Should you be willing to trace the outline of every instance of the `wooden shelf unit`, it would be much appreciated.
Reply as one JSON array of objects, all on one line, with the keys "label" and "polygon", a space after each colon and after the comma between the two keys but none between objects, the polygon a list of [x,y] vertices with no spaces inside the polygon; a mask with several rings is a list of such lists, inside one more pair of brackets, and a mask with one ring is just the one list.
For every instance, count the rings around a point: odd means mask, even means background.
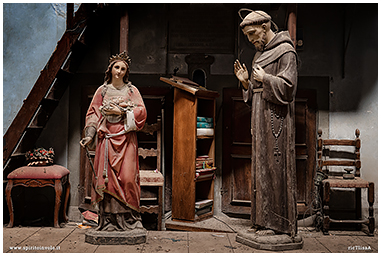
[{"label": "wooden shelf unit", "polygon": [[207,156],[212,159],[213,165],[215,168],[215,132],[211,135],[207,135],[197,136],[197,116],[213,118],[213,131],[215,128],[215,109],[216,104],[215,99],[220,95],[216,92],[174,81],[167,78],[161,78],[161,80],[170,84],[174,87],[173,153],[172,192],[172,220],[195,222],[213,216],[213,211],[214,205],[211,206],[211,211],[203,214],[196,214],[195,202],[206,199],[214,199],[214,176],[205,177],[201,176],[196,178],[196,158],[199,156]]}]

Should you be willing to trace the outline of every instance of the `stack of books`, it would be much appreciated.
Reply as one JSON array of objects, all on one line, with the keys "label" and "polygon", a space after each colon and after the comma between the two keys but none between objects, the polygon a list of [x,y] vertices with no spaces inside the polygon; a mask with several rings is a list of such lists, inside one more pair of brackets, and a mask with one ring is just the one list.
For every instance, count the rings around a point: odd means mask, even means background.
[{"label": "stack of books", "polygon": [[211,158],[207,155],[203,156],[198,156],[196,159],[196,172],[195,179],[204,178],[214,177],[214,172],[216,169],[216,167],[213,167],[213,158]]},{"label": "stack of books", "polygon": [[197,117],[197,128],[213,128],[213,118],[203,117]]},{"label": "stack of books", "polygon": [[209,158],[209,156],[207,155],[203,156],[198,156],[196,159],[196,169],[205,169],[213,167],[213,158]]},{"label": "stack of books", "polygon": [[211,136],[214,134],[213,123],[213,118],[203,117],[197,117],[197,135],[200,136],[204,135],[207,136]]},{"label": "stack of books", "polygon": [[198,216],[212,211],[213,203],[213,199],[204,199],[206,200],[201,200],[196,202],[195,205],[195,214]]}]

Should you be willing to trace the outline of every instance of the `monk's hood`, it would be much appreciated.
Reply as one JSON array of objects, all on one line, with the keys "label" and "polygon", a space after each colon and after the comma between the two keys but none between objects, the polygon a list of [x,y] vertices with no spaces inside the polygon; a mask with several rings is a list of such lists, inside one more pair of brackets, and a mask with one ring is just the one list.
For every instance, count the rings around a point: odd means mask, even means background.
[{"label": "monk's hood", "polygon": [[291,39],[288,31],[284,31],[277,33],[269,43],[265,46],[263,51],[261,52],[257,52],[255,56],[255,64],[257,64],[263,68],[269,64],[275,61],[279,58],[284,54],[290,52],[294,52],[296,56],[297,56],[296,52],[294,48],[293,43]]}]

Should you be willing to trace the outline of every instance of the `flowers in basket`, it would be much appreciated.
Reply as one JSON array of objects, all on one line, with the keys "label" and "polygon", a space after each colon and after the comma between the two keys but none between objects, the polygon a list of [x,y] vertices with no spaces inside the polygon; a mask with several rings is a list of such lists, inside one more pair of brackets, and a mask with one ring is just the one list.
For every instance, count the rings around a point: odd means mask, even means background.
[{"label": "flowers in basket", "polygon": [[27,166],[41,166],[53,164],[53,162],[55,154],[53,148],[51,148],[48,150],[47,150],[43,148],[38,148],[31,151],[29,151],[25,154],[27,162],[28,162]]}]

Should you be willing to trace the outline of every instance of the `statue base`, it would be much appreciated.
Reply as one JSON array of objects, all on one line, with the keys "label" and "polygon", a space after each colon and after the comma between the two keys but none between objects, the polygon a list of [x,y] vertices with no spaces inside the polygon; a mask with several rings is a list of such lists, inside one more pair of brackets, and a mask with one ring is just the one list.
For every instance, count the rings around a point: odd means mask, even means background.
[{"label": "statue base", "polygon": [[98,245],[131,245],[145,243],[146,241],[147,231],[144,229],[136,229],[128,231],[97,231],[92,229],[87,231],[85,235],[85,242]]},{"label": "statue base", "polygon": [[255,233],[245,231],[243,232],[238,232],[236,239],[237,242],[241,243],[256,249],[265,250],[278,251],[293,250],[302,249],[303,245],[303,241],[300,235],[296,235],[294,242],[291,237],[285,234],[279,235],[268,235],[264,236],[262,235],[258,235]]}]

